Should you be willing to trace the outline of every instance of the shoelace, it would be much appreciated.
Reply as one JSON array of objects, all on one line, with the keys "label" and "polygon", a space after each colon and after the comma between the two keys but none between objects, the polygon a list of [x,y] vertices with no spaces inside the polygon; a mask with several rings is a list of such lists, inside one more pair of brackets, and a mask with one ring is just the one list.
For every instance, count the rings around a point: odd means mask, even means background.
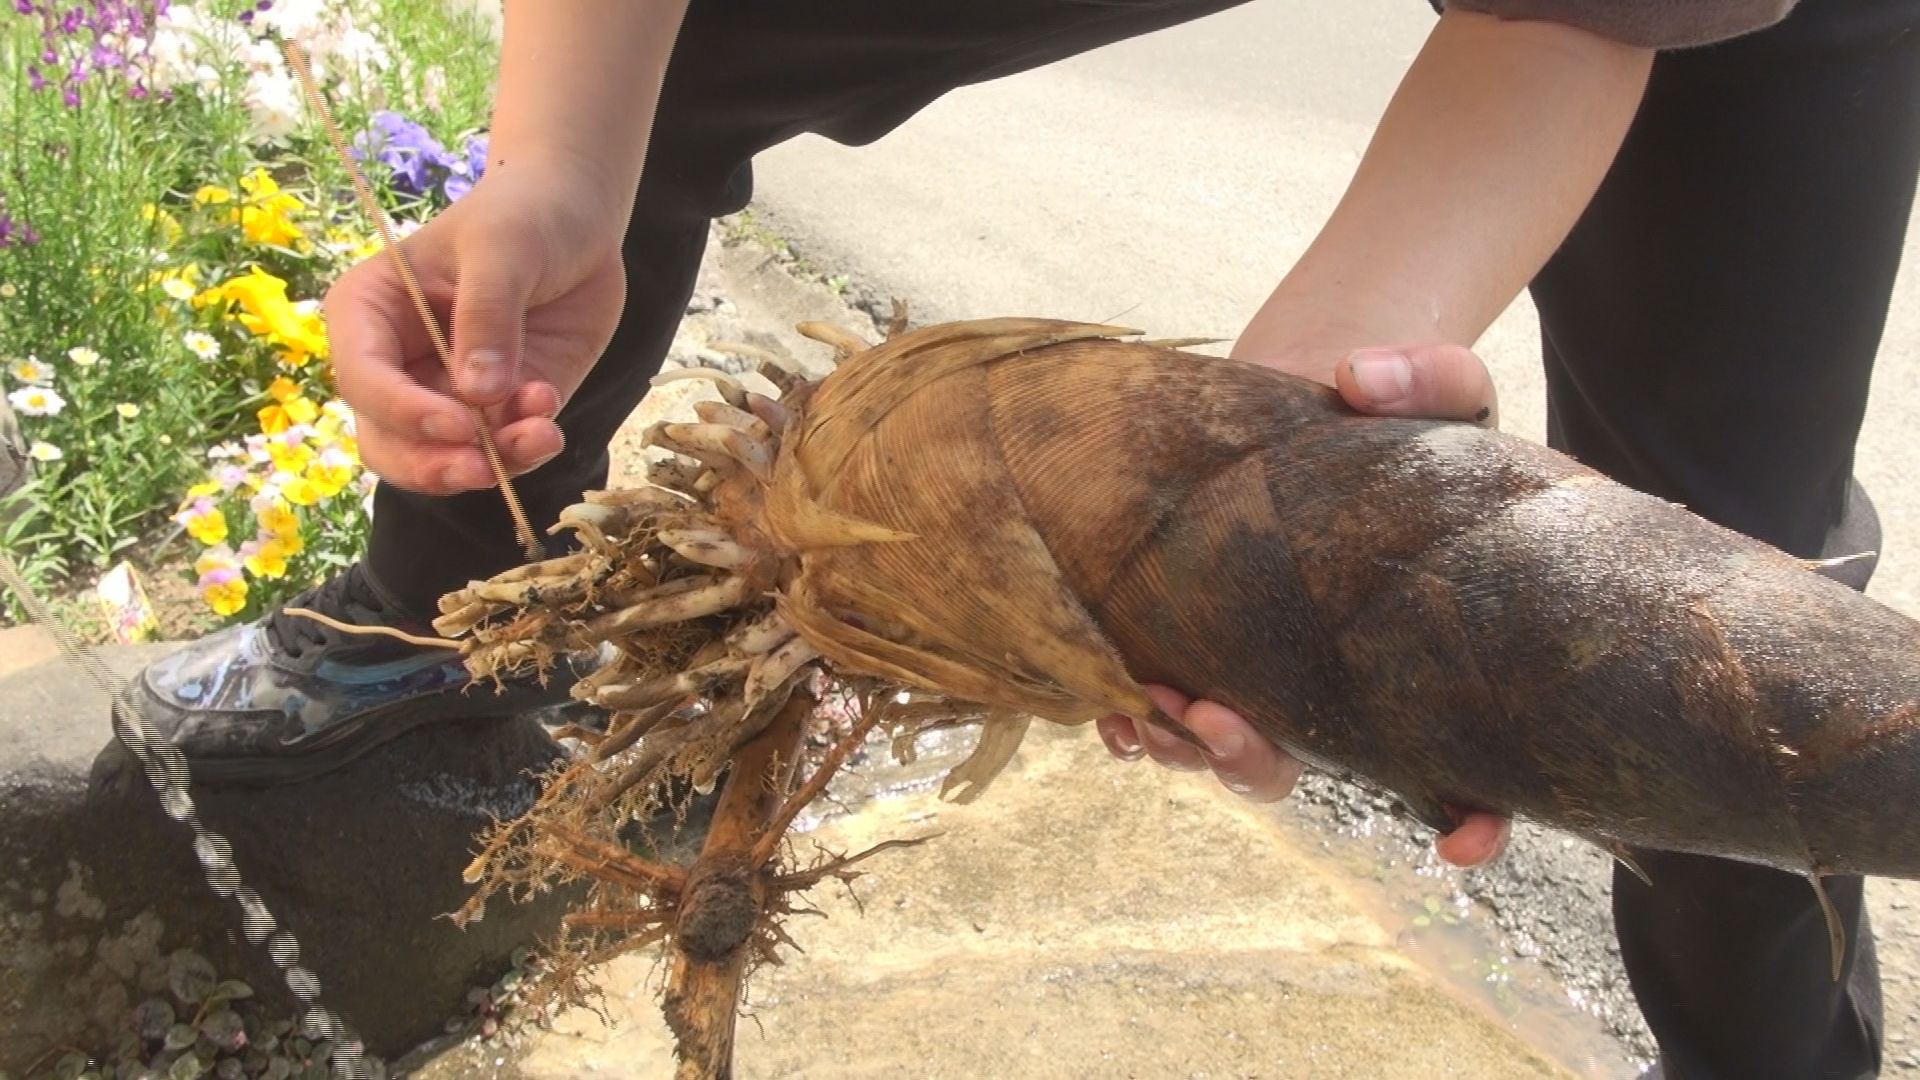
[{"label": "shoelace", "polygon": [[296,659],[309,648],[329,644],[339,636],[337,632],[317,621],[287,614],[288,608],[308,608],[349,623],[365,623],[362,613],[385,615],[385,606],[371,588],[361,580],[361,568],[356,564],[276,609],[264,620],[264,630],[274,645]]}]

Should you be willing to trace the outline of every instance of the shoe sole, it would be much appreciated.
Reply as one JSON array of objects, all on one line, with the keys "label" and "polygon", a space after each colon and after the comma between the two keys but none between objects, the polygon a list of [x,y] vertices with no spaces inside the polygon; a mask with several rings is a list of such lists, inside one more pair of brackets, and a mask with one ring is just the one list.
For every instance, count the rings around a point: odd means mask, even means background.
[{"label": "shoe sole", "polygon": [[191,781],[198,786],[275,787],[306,782],[336,772],[405,735],[431,724],[501,720],[543,711],[572,699],[554,700],[552,690],[533,691],[509,691],[482,699],[464,694],[438,696],[402,701],[366,713],[360,721],[326,735],[265,754],[187,758]]}]

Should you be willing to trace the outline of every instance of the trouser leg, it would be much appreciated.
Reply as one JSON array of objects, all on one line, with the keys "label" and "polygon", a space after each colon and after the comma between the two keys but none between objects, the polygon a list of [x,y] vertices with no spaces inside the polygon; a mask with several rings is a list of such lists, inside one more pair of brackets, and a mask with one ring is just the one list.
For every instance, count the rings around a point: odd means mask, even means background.
[{"label": "trouser leg", "polygon": [[[645,394],[669,347],[700,265],[711,218],[742,209],[751,194],[750,160],[757,152],[801,133],[816,132],[850,145],[874,141],[953,88],[1029,69],[1234,6],[1243,0],[818,0],[781,3],[729,3],[695,0],[687,14],[663,91],[647,164],[623,242],[629,294],[622,320],[600,362],[559,416],[567,449],[515,485],[537,530],[608,476],[608,442]],[[448,497],[423,496],[384,486],[377,492],[367,565],[377,581],[406,607],[430,611],[440,595],[523,560],[502,496],[492,489]]]},{"label": "trouser leg", "polygon": [[[1622,155],[1586,214],[1534,286],[1546,349],[1550,442],[1616,478],[1802,556],[1850,554],[1879,547],[1871,508],[1852,480],[1855,447],[1913,198],[1920,147],[1920,3],[1872,0],[1805,0],[1793,16],[1768,31],[1706,49],[1662,55]],[[1858,877],[1825,879],[1849,937],[1842,977],[1832,980],[1826,923],[1808,881],[1789,874],[1702,857],[1635,851],[1653,887],[1620,868],[1614,875],[1614,912],[1625,966],[1670,1078],[1853,1078],[1878,1072],[1882,1030],[1877,972]],[[1838,574],[1864,589],[1871,563]]]}]

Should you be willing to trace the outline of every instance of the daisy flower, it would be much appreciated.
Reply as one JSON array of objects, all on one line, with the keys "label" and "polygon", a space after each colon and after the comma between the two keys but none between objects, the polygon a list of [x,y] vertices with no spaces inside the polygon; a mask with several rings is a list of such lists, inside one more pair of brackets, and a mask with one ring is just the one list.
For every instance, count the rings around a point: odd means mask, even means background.
[{"label": "daisy flower", "polygon": [[34,386],[15,390],[8,395],[8,400],[19,412],[31,416],[49,416],[56,415],[64,409],[66,403],[57,392],[50,388]]},{"label": "daisy flower", "polygon": [[36,357],[30,356],[23,360],[15,360],[9,366],[9,372],[16,381],[29,384],[46,384],[52,380],[52,369]]},{"label": "daisy flower", "polygon": [[203,331],[191,331],[184,335],[183,341],[188,349],[203,360],[211,360],[217,358],[221,351],[218,341]]}]

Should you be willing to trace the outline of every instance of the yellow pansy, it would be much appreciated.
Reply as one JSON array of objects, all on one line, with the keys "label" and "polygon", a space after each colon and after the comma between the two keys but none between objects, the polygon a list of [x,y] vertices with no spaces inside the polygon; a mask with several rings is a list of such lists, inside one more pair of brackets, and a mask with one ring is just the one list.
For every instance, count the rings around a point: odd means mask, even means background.
[{"label": "yellow pansy", "polygon": [[214,545],[224,542],[228,536],[228,526],[224,513],[217,508],[186,514],[184,522],[188,533],[203,544]]},{"label": "yellow pansy", "polygon": [[264,507],[256,507],[255,514],[256,520],[263,531],[277,537],[297,537],[300,529],[300,522],[298,517],[289,506],[277,501]]},{"label": "yellow pansy", "polygon": [[316,457],[314,450],[303,442],[289,444],[276,440],[268,445],[268,453],[276,469],[289,474],[297,474],[305,470]]},{"label": "yellow pansy", "polygon": [[262,432],[269,435],[282,434],[294,425],[312,423],[319,415],[319,408],[312,400],[302,396],[297,396],[285,401],[267,405],[257,412]]},{"label": "yellow pansy", "polygon": [[288,568],[288,559],[299,552],[298,545],[279,537],[268,537],[249,546],[244,559],[244,567],[257,578],[276,579],[286,575]]},{"label": "yellow pansy", "polygon": [[147,281],[148,288],[158,288],[170,298],[177,301],[186,302],[193,300],[199,287],[199,270],[197,264],[189,264],[181,268],[150,272]]},{"label": "yellow pansy", "polygon": [[235,571],[232,576],[220,575],[202,585],[201,594],[203,600],[211,610],[224,617],[234,615],[245,608],[249,589],[247,581]]},{"label": "yellow pansy", "polygon": [[281,490],[288,501],[296,505],[305,506],[316,505],[323,497],[319,487],[311,480],[304,476],[297,476],[286,482]]},{"label": "yellow pansy", "polygon": [[331,498],[346,488],[353,481],[355,461],[336,446],[322,452],[306,471],[306,477],[312,481],[324,498]]},{"label": "yellow pansy", "polygon": [[193,201],[199,205],[211,205],[224,204],[232,201],[233,193],[230,189],[215,185],[206,185],[198,189],[193,196]]},{"label": "yellow pansy", "polygon": [[231,278],[220,286],[220,299],[239,308],[228,316],[253,334],[286,351],[283,358],[292,366],[303,364],[311,357],[325,357],[328,351],[324,323],[317,304],[291,302],[287,295],[287,282],[254,266],[248,273]]},{"label": "yellow pansy", "polygon": [[160,229],[163,246],[170,247],[177,243],[183,231],[177,220],[167,211],[152,203],[147,203],[142,208],[142,220],[157,223]]},{"label": "yellow pansy", "polygon": [[275,246],[288,246],[304,240],[304,233],[287,216],[305,208],[297,197],[282,192],[277,183],[262,168],[256,168],[253,172],[242,178],[239,183],[248,197],[236,216],[247,239],[253,243]]}]

